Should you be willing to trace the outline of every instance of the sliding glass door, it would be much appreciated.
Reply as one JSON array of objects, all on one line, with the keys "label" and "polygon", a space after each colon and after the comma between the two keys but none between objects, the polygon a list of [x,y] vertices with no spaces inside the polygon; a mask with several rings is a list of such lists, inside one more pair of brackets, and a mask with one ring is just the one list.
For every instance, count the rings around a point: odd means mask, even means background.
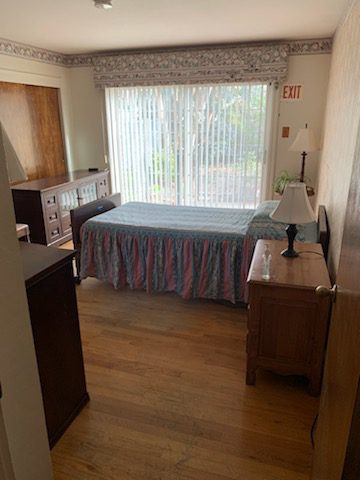
[{"label": "sliding glass door", "polygon": [[268,86],[264,84],[239,84],[234,85],[147,87],[116,88],[106,89],[107,127],[108,131],[110,164],[114,191],[120,191],[124,202],[133,201],[164,203],[180,205],[243,208],[254,208],[262,198],[262,191],[265,155],[266,122],[268,102]]}]

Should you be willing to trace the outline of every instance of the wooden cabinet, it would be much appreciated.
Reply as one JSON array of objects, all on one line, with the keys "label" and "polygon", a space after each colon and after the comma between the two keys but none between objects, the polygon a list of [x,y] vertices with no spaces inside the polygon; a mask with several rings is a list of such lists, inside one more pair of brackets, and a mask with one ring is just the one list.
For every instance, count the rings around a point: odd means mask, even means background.
[{"label": "wooden cabinet", "polygon": [[109,171],[89,172],[85,169],[64,175],[46,178],[22,183],[12,187],[12,192],[17,223],[24,223],[29,225],[31,242],[54,246],[68,241],[72,237],[70,218],[70,210],[90,202],[109,195]]},{"label": "wooden cabinet", "polygon": [[27,296],[43,401],[48,435],[50,446],[53,446],[89,399],[86,386],[79,323],[75,288],[73,279],[72,260],[75,252],[45,246],[19,242],[21,251]]},{"label": "wooden cabinet", "polygon": [[[248,329],[247,344],[247,384],[255,384],[257,368],[261,367],[282,374],[298,374],[309,378],[309,392],[317,396],[320,392],[323,363],[329,319],[330,302],[328,298],[315,296],[315,288],[319,285],[330,287],[330,280],[320,244],[296,243],[296,250],[300,252],[299,257],[293,258],[282,257],[280,252],[286,247],[287,242],[271,240],[258,240],[248,276],[249,292]],[[272,257],[271,275],[269,280],[262,279],[262,258],[266,245],[269,247]]]}]

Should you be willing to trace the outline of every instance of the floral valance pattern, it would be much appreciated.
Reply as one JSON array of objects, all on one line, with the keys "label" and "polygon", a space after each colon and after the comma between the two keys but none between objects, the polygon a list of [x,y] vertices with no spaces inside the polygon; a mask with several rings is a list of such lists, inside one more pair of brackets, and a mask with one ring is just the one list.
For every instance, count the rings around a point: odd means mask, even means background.
[{"label": "floral valance pattern", "polygon": [[188,84],[230,83],[258,81],[258,82],[279,81],[286,79],[288,64],[289,46],[285,44],[268,44],[252,45],[160,50],[129,52],[98,56],[93,58],[95,86],[99,88],[113,87]]}]

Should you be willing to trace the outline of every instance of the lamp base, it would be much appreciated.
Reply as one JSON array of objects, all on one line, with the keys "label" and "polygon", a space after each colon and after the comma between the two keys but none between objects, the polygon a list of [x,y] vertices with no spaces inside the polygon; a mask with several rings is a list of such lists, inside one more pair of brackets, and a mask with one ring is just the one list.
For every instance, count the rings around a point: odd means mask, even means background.
[{"label": "lamp base", "polygon": [[284,250],[281,253],[282,256],[290,258],[297,257],[299,256],[298,252],[296,252],[293,248],[292,250],[288,248]]},{"label": "lamp base", "polygon": [[286,231],[288,239],[288,248],[282,251],[281,255],[288,258],[293,258],[299,256],[299,254],[294,250],[293,245],[297,232],[297,229],[295,224],[291,224],[287,226]]}]

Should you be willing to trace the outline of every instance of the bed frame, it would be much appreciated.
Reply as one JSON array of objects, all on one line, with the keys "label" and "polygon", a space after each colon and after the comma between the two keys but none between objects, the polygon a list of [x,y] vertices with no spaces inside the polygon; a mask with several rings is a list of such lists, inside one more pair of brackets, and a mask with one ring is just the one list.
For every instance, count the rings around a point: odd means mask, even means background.
[{"label": "bed frame", "polygon": [[324,254],[325,259],[327,262],[328,256],[329,245],[330,239],[330,232],[328,220],[326,210],[324,205],[320,205],[318,211],[318,234],[319,242],[322,246]]},{"label": "bed frame", "polygon": [[[80,266],[81,246],[80,229],[84,222],[91,218],[121,205],[121,194],[114,194],[102,199],[100,199],[79,207],[70,211],[72,232],[73,238],[74,248],[76,251],[75,257],[77,274],[75,278],[76,283],[80,283]],[[322,246],[326,261],[327,259],[330,235],[326,211],[325,206],[320,205],[318,211],[318,234],[319,242]]]}]

